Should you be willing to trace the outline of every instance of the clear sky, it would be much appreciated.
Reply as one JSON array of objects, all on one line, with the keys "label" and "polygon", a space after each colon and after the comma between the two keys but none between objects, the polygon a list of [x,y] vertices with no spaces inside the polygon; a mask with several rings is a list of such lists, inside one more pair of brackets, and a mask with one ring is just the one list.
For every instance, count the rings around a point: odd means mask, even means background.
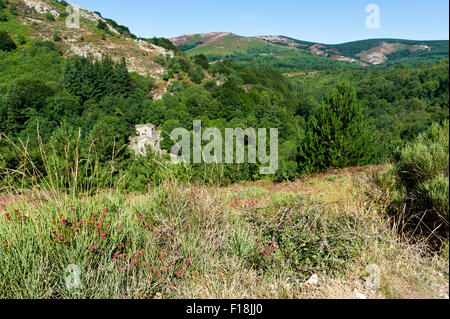
[{"label": "clear sky", "polygon": [[[130,28],[131,32],[141,37],[164,37],[169,38],[188,33],[223,32],[232,32],[244,36],[267,35],[283,35],[303,40],[332,44],[371,38],[397,38],[417,40],[449,40],[449,0],[300,0],[141,0],[68,0],[73,3],[94,11],[100,11],[102,15]],[[365,8],[370,4],[377,4],[380,9],[380,29],[370,29],[366,27],[366,19],[369,15]]]}]

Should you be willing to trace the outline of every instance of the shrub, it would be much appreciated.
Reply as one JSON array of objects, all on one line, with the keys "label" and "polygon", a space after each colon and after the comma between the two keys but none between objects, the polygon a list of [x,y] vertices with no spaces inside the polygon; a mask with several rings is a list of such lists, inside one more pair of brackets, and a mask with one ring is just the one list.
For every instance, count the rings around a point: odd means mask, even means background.
[{"label": "shrub", "polygon": [[101,30],[108,31],[108,26],[105,22],[100,20],[98,23],[97,28]]},{"label": "shrub", "polygon": [[10,13],[13,15],[18,15],[17,10],[17,9],[16,5],[12,4],[11,4],[9,8]]},{"label": "shrub", "polygon": [[200,84],[204,77],[204,74],[202,69],[200,66],[196,66],[192,68],[189,73],[189,76],[192,81],[197,84]]},{"label": "shrub", "polygon": [[410,226],[406,229],[418,229],[428,235],[433,233],[438,236],[448,238],[449,198],[449,182],[448,178],[449,168],[449,122],[447,121],[442,125],[434,124],[425,132],[419,135],[414,141],[409,143],[395,155],[396,163],[394,168],[382,174],[379,179],[379,183],[388,191],[389,198],[392,203],[390,209],[392,213],[397,215],[400,210],[405,209],[406,224]]},{"label": "shrub", "polygon": [[151,39],[143,39],[153,44],[164,48],[171,51],[177,52],[179,51],[177,46],[174,45],[170,40],[163,38],[157,38],[155,37]]},{"label": "shrub", "polygon": [[14,42],[11,38],[9,34],[5,31],[0,30],[0,51],[11,51],[16,49],[17,48],[15,43]]},{"label": "shrub", "polygon": [[17,40],[19,41],[17,42],[21,45],[23,45],[27,43],[27,42],[26,38],[22,35],[19,35]]},{"label": "shrub", "polygon": [[55,31],[53,35],[53,40],[56,42],[58,42],[62,40],[61,37],[57,31]]},{"label": "shrub", "polygon": [[199,65],[204,69],[207,70],[209,67],[209,62],[206,56],[202,54],[198,55],[196,55],[193,59],[194,63],[198,64]]},{"label": "shrub", "polygon": [[370,229],[370,225],[362,217],[352,213],[343,214],[338,216],[329,216],[325,209],[323,204],[309,204],[297,197],[289,200],[273,207],[269,207],[262,212],[262,216],[275,216],[268,220],[261,221],[258,217],[253,216],[254,222],[259,227],[266,230],[264,234],[266,242],[258,245],[257,249],[251,256],[248,263],[257,269],[270,269],[277,263],[285,263],[301,278],[305,279],[316,273],[335,275],[343,274],[353,260],[367,247],[369,238],[362,236],[365,230]]},{"label": "shrub", "polygon": [[8,21],[8,17],[5,13],[1,11],[1,8],[0,10],[0,22],[6,22]]},{"label": "shrub", "polygon": [[56,21],[54,16],[50,13],[47,13],[46,16],[46,20],[51,22],[55,22]]}]

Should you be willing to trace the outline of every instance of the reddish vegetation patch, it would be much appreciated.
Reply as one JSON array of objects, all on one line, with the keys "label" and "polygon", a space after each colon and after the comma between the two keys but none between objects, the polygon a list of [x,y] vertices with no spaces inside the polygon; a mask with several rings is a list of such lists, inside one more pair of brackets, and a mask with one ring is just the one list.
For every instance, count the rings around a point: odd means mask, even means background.
[{"label": "reddish vegetation patch", "polygon": [[326,172],[322,173],[317,173],[303,179],[301,180],[303,181],[307,181],[311,179],[318,178],[325,178],[329,177],[333,175],[346,175],[355,176],[364,171],[371,172],[378,172],[384,170],[386,167],[386,165],[380,165],[376,166],[368,166],[352,167],[352,166],[342,169],[331,169]]},{"label": "reddish vegetation patch", "polygon": [[15,197],[14,195],[0,195],[0,210],[9,203],[13,201]]},{"label": "reddish vegetation patch", "polygon": [[229,208],[239,209],[243,207],[244,206],[244,202],[239,198],[236,198],[231,201],[229,206],[231,207]]},{"label": "reddish vegetation patch", "polygon": [[260,200],[252,199],[254,200],[250,200],[245,203],[245,207],[252,208],[261,208],[265,207],[267,203],[266,202],[265,200]]},{"label": "reddish vegetation patch", "polygon": [[266,206],[268,201],[264,200],[260,200],[254,199],[246,201],[242,201],[240,197],[234,199],[230,201],[229,207],[234,209],[249,208],[262,208]]}]

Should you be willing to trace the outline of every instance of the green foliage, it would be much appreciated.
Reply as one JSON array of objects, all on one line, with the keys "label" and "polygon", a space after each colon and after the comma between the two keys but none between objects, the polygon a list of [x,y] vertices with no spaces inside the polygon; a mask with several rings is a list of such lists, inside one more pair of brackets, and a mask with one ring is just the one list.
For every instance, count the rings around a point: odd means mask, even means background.
[{"label": "green foliage", "polygon": [[448,58],[435,64],[418,67],[397,67],[393,69],[381,69],[369,71],[342,71],[332,70],[324,72],[308,73],[292,78],[290,86],[293,92],[297,93],[295,98],[299,101],[296,113],[307,120],[325,97],[334,87],[336,82],[343,81],[350,83],[355,89],[359,101],[363,106],[365,115],[369,123],[375,126],[382,136],[381,140],[386,142],[382,147],[385,151],[383,156],[391,156],[397,147],[403,146],[404,142],[412,140],[421,132],[428,128],[432,122],[441,120],[449,117],[448,76]]},{"label": "green foliage", "polygon": [[53,40],[56,42],[58,42],[62,40],[60,35],[59,32],[55,31],[53,35]]},{"label": "green foliage", "polygon": [[[342,275],[349,266],[351,261],[362,252],[372,239],[363,238],[364,229],[369,226],[362,217],[350,213],[332,217],[323,211],[323,206],[319,204],[305,203],[304,199],[295,197],[279,204],[275,203],[258,213],[254,212],[249,216],[257,228],[264,229],[265,242],[259,243],[255,252],[250,255],[249,262],[252,267],[263,270],[273,269],[275,264],[287,264],[299,278],[306,279],[315,274],[324,274],[330,276]],[[274,216],[276,220],[270,222],[260,216]]]},{"label": "green foliage", "polygon": [[0,22],[6,22],[8,21],[8,17],[5,12],[4,12],[0,10]]},{"label": "green foliage", "polygon": [[153,37],[155,38],[147,39],[142,39],[148,41],[153,44],[161,47],[171,51],[178,52],[179,50],[171,41],[165,38],[159,38]]},{"label": "green foliage", "polygon": [[397,153],[395,167],[380,177],[380,183],[387,191],[392,202],[391,210],[393,214],[399,214],[403,209],[406,216],[400,217],[413,229],[420,228],[426,235],[431,233],[448,239],[449,197],[449,124],[446,120],[442,125],[435,123],[425,132],[419,135],[414,141],[409,143]]},{"label": "green foliage", "polygon": [[95,147],[95,151],[97,156],[100,161],[105,162],[112,158],[116,158],[118,155],[123,154],[126,149],[127,138],[133,134],[134,129],[129,123],[122,121],[120,118],[111,116],[104,116],[99,119],[92,129],[90,135],[92,141]]},{"label": "green foliage", "polygon": [[346,84],[338,84],[336,90],[330,95],[325,100],[312,116],[308,124],[304,139],[300,149],[300,156],[301,170],[308,173],[325,170],[332,167],[337,168],[342,168],[348,166],[354,166],[363,165],[376,162],[377,158],[377,136],[375,131],[367,126],[364,119],[362,105],[357,102],[355,90]]},{"label": "green foliage", "polygon": [[[105,19],[115,30],[126,37],[130,37],[134,39],[138,38],[133,34],[130,31],[128,27],[121,25],[118,24],[118,23],[111,19]],[[102,29],[106,31],[109,31],[109,29],[106,24],[100,26],[100,22],[98,27],[100,29]]]},{"label": "green foliage", "polygon": [[55,22],[56,21],[55,17],[50,13],[47,13],[46,16],[45,15],[47,21],[51,22]]},{"label": "green foliage", "polygon": [[0,51],[11,51],[16,49],[17,48],[16,45],[9,35],[6,31],[0,30]]},{"label": "green foliage", "polygon": [[198,66],[193,66],[189,71],[189,76],[192,81],[197,84],[200,84],[202,81],[204,77],[204,75],[202,67]]},{"label": "green foliage", "polygon": [[[126,145],[135,125],[150,122],[165,132],[162,147],[169,152],[174,142],[167,136],[175,127],[182,127],[191,132],[193,119],[201,119],[203,128],[216,127],[224,132],[225,127],[279,128],[279,169],[274,176],[259,176],[259,164],[189,165],[187,169],[169,168],[187,180],[199,180],[210,183],[223,184],[246,179],[252,180],[266,178],[278,181],[291,180],[309,171],[323,170],[331,166],[358,165],[379,160],[363,147],[367,144],[366,126],[376,125],[386,143],[370,142],[386,149],[384,156],[389,156],[394,146],[420,133],[431,118],[448,116],[448,88],[448,61],[420,68],[399,68],[395,70],[349,71],[344,72],[335,70],[307,73],[303,76],[289,78],[274,70],[260,70],[227,62],[217,62],[209,65],[204,57],[188,58],[180,53],[173,58],[166,57],[163,64],[169,68],[165,79],[174,78],[161,100],[155,101],[149,99],[156,84],[154,79],[128,72],[125,62],[115,63],[108,58],[99,61],[78,57],[64,59],[53,41],[32,41],[15,52],[0,52],[0,93],[0,132],[5,133],[15,141],[30,138],[30,143],[37,145],[36,133],[38,128],[45,147],[62,126],[75,131],[81,128],[81,152],[90,153],[98,160],[98,165],[103,166],[115,159],[113,179],[130,172],[130,167],[134,167],[135,185],[128,183],[125,187],[143,190],[149,179],[156,184],[161,182],[159,170],[150,174],[148,169],[138,169],[134,164],[137,160]],[[319,102],[332,90],[337,80],[350,82],[356,89],[357,103],[353,92],[330,95],[321,106]],[[9,167],[14,170],[19,163],[12,149],[0,147]],[[338,132],[328,140],[334,147],[326,148],[320,143],[329,138],[320,132]],[[339,113],[330,112],[330,105],[336,104]],[[312,150],[307,143],[321,149],[322,154]],[[168,159],[161,159],[161,167],[167,167]],[[35,100],[33,90],[44,94]],[[23,92],[29,92],[32,99],[24,98]],[[392,119],[396,119],[392,126],[387,124]],[[393,112],[403,115],[394,118]],[[88,151],[94,144],[96,151]],[[433,190],[436,184],[427,186]]]},{"label": "green foliage", "polygon": [[209,66],[209,62],[206,56],[202,54],[200,54],[193,57],[193,62],[201,66],[203,69],[208,70]]},{"label": "green foliage", "polygon": [[100,19],[97,25],[97,28],[101,30],[108,31],[109,31],[107,23],[101,20]]},{"label": "green foliage", "polygon": [[115,64],[108,58],[98,61],[93,62],[87,59],[79,57],[72,57],[66,64],[64,72],[63,83],[64,88],[73,94],[81,97],[83,101],[93,99],[98,101],[102,96],[110,94],[127,96],[131,89],[131,80],[124,59],[120,64]]},{"label": "green foliage", "polygon": [[18,15],[17,8],[15,4],[10,4],[9,9],[10,14],[14,16],[17,16]]},{"label": "green foliage", "polygon": [[22,35],[19,35],[17,39],[17,40],[19,44],[19,45],[23,45],[27,43],[27,39]]}]

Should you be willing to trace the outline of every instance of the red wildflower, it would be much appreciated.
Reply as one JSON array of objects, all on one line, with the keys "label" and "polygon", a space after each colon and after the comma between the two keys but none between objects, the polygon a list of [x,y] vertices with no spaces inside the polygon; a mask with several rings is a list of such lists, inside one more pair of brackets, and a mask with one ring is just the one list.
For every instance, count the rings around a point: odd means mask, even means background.
[{"label": "red wildflower", "polygon": [[116,230],[117,232],[121,230],[119,229],[121,229],[125,222],[123,220],[119,226],[118,226]]}]

